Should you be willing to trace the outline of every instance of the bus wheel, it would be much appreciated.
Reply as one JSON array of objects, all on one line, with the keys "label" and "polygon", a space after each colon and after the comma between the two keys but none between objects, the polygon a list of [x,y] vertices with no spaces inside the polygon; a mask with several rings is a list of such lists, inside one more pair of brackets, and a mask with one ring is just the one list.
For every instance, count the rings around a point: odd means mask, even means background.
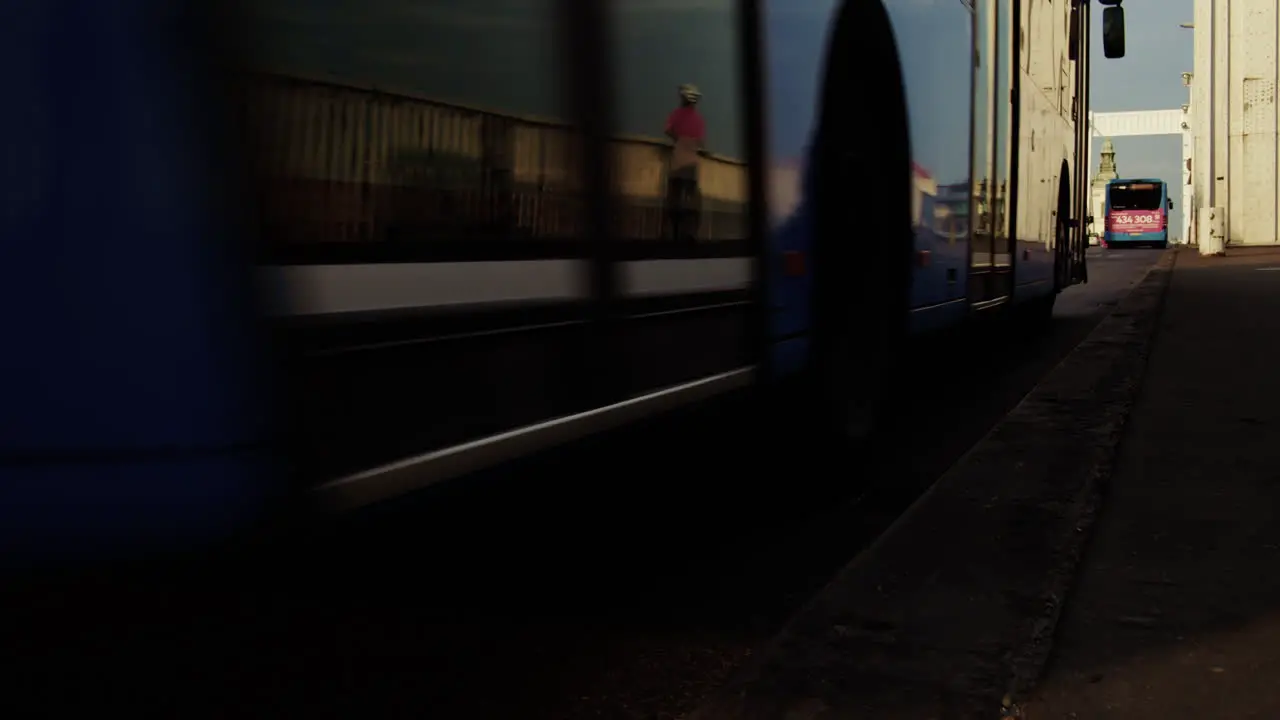
[{"label": "bus wheel", "polygon": [[[894,388],[904,360],[911,272],[911,162],[908,120],[898,55],[888,17],[881,2],[844,2],[829,45],[816,140],[810,152],[814,202],[812,379],[814,407],[823,433],[842,449],[866,445],[885,425],[896,403]],[[884,116],[876,143],[849,130],[863,122],[869,97]]]}]

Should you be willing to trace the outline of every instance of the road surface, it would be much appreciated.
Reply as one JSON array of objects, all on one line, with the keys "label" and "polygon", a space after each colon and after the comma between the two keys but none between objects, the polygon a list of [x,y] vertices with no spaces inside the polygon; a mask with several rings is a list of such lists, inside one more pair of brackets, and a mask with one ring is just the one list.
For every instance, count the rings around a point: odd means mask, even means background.
[{"label": "road surface", "polygon": [[1280,639],[1280,578],[1273,569],[1280,554],[1280,526],[1274,520],[1280,489],[1275,480],[1280,451],[1275,435],[1280,416],[1280,385],[1274,373],[1280,350],[1273,340],[1280,325],[1280,254],[1273,248],[1233,248],[1226,257],[1200,257],[1192,250],[1179,253],[1140,395],[1128,422],[1109,489],[1064,614],[1047,671],[1026,713],[1038,719],[1280,718],[1280,657],[1275,650]]},{"label": "road surface", "polygon": [[1095,247],[1089,247],[1086,254],[1090,283],[1071,288],[1061,294],[1055,305],[1055,317],[1063,319],[1090,317],[1101,308],[1112,309],[1123,295],[1123,291],[1141,279],[1143,271],[1150,266],[1159,251],[1141,248],[1112,250]]}]

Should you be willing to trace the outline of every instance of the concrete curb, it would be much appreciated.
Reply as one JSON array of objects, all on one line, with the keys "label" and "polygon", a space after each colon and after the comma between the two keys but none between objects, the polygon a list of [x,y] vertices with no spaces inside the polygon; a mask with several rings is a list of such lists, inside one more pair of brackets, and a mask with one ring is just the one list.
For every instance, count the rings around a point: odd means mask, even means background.
[{"label": "concrete curb", "polygon": [[1105,414],[1112,419],[1105,439],[1094,450],[1095,463],[1075,505],[1076,517],[1074,532],[1062,539],[1056,565],[1049,569],[1042,594],[1045,612],[1029,620],[1022,644],[1010,654],[1010,677],[1002,703],[1002,716],[1021,717],[1016,700],[1027,697],[1042,675],[1052,649],[1055,630],[1092,532],[1093,524],[1107,491],[1126,424],[1142,387],[1150,351],[1156,334],[1179,251],[1170,248],[1113,312],[1055,370],[1046,380],[1028,395],[1028,401],[1060,372],[1070,372],[1070,364],[1078,353],[1094,343],[1109,344],[1113,338],[1128,337],[1132,355],[1116,357],[1117,364],[1123,367],[1124,379]]},{"label": "concrete curb", "polygon": [[786,625],[781,633],[692,716],[695,720],[750,719],[822,720],[840,718],[990,718],[1018,715],[1017,704],[1038,679],[1048,657],[1064,597],[1070,587],[1110,474],[1121,435],[1139,389],[1178,251],[1169,250],[1109,316],[976,445]]}]

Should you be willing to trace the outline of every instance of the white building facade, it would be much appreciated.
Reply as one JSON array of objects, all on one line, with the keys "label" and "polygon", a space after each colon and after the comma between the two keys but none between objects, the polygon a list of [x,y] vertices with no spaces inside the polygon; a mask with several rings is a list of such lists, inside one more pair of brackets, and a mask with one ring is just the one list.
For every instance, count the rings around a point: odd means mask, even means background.
[{"label": "white building facade", "polygon": [[1280,237],[1280,212],[1277,208],[1280,173],[1277,152],[1278,119],[1276,105],[1280,0],[1196,0],[1194,23],[1194,70],[1189,117],[1194,137],[1190,175],[1197,226],[1196,236],[1201,245],[1218,243],[1210,234],[1218,233],[1226,245],[1274,245]]}]

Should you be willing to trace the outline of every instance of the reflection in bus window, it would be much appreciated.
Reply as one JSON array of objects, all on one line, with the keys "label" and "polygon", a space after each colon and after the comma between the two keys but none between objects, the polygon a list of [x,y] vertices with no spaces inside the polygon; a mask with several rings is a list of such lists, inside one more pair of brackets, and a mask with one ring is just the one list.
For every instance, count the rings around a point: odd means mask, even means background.
[{"label": "reflection in bus window", "polygon": [[[995,42],[996,71],[995,98],[995,149],[993,176],[992,221],[990,231],[992,235],[992,264],[998,268],[1011,268],[1013,249],[1009,215],[1010,173],[1012,160],[1010,131],[1012,112],[1011,94],[1003,89],[1011,87],[1011,70],[1013,63],[1014,23],[1013,10],[1014,6],[1011,0],[1000,0],[996,5],[997,10]],[[1007,289],[1000,289],[1000,294],[1006,293]]]},{"label": "reflection in bus window", "polygon": [[[992,2],[975,3],[975,27],[974,40],[978,65],[974,73],[973,114],[973,205],[971,266],[982,269],[990,268],[994,261],[994,242],[998,189],[992,179],[996,130],[994,114],[996,71],[996,58],[997,37]],[[977,299],[986,299],[986,290],[975,290]],[[979,280],[973,284],[980,286],[983,281]]]},{"label": "reflection in bus window", "polygon": [[1112,185],[1108,188],[1110,209],[1119,211],[1132,210],[1163,210],[1163,198],[1162,187],[1154,183],[1135,183],[1128,185]]},{"label": "reflection in bus window", "polygon": [[260,194],[261,227],[271,250],[356,242],[419,251],[442,240],[562,238],[581,234],[580,189],[575,162],[577,138],[563,120],[557,29],[553,20],[554,0],[258,0],[249,4],[251,49],[239,98]]},{"label": "reflection in bus window", "polygon": [[692,244],[745,239],[747,231],[747,178],[738,58],[737,3],[732,0],[714,0],[687,4],[653,0],[612,0],[614,9],[617,119],[619,133],[613,155],[620,236],[625,239],[670,239]]}]

